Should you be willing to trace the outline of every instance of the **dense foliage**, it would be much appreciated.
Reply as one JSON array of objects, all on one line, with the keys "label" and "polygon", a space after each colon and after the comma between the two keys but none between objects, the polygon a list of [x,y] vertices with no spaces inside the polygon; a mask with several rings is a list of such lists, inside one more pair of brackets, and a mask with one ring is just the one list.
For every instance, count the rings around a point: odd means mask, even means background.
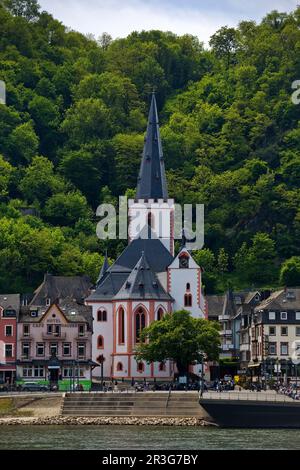
[{"label": "dense foliage", "polygon": [[[95,209],[101,201],[115,201],[117,195],[135,189],[151,89],[156,88],[161,118],[163,143],[171,195],[180,203],[204,203],[206,207],[206,247],[195,256],[205,269],[204,279],[208,292],[220,291],[228,287],[275,286],[280,282],[300,284],[299,272],[300,198],[300,106],[292,103],[292,83],[300,77],[300,8],[291,14],[271,13],[258,25],[253,22],[242,22],[237,29],[224,27],[212,36],[209,51],[194,37],[156,31],[133,33],[126,38],[113,41],[106,33],[97,40],[69,30],[47,13],[41,12],[36,0],[0,0],[0,77],[7,85],[7,105],[0,105],[0,290],[9,292],[32,290],[47,271],[57,274],[89,274],[95,281],[106,243],[98,241],[95,234]],[[114,241],[109,247],[112,258],[123,248],[124,243]]]}]

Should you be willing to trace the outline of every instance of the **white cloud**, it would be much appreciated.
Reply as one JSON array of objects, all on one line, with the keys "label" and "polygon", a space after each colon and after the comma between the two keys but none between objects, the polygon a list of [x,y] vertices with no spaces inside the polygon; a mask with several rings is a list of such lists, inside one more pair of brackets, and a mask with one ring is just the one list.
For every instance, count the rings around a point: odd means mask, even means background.
[{"label": "white cloud", "polygon": [[251,19],[259,19],[271,10],[276,9],[283,11],[289,11],[296,7],[299,0],[253,0],[249,3],[238,0],[214,0],[210,1],[202,0],[123,0],[39,0],[42,8],[52,13],[54,17],[60,20],[66,25],[83,33],[92,33],[97,37],[106,31],[114,37],[125,37],[133,31],[156,29],[173,32],[177,34],[183,34],[187,33],[195,35],[207,44],[210,36],[223,25],[236,26],[240,20]]}]

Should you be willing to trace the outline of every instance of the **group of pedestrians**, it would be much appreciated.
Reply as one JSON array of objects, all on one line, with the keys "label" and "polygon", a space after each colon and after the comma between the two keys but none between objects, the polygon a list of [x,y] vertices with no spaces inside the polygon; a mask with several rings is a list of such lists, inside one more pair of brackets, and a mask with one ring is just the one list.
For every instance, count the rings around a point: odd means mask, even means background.
[{"label": "group of pedestrians", "polygon": [[278,389],[278,393],[288,396],[293,399],[296,400],[300,400],[300,391],[294,384],[292,385],[280,385]]}]

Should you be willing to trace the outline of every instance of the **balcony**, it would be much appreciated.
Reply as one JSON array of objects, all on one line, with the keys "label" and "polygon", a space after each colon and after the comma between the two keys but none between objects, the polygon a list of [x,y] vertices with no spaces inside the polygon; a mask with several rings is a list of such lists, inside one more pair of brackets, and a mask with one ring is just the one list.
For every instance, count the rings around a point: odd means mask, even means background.
[{"label": "balcony", "polygon": [[222,345],[221,346],[221,350],[224,351],[231,351],[235,349],[234,344],[224,344]]},{"label": "balcony", "polygon": [[223,336],[232,336],[232,330],[222,330],[221,332],[220,330],[220,335]]},{"label": "balcony", "polygon": [[87,341],[89,339],[90,335],[87,333],[83,333],[85,334],[77,334],[76,339],[76,340],[83,341]]},{"label": "balcony", "polygon": [[64,340],[66,337],[66,332],[62,333],[62,332],[60,333],[53,333],[49,334],[45,333],[42,334],[42,338],[45,340],[57,341],[58,340]]},{"label": "balcony", "polygon": [[230,320],[230,315],[220,315],[219,317],[218,315],[218,319],[221,323],[221,321],[226,321]]}]

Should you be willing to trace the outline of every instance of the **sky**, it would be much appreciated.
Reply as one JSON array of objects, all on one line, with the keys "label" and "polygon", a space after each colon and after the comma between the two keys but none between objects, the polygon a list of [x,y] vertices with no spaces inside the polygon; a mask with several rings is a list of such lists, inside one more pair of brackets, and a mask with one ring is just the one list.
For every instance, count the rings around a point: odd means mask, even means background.
[{"label": "sky", "polygon": [[41,7],[69,27],[84,34],[93,33],[97,39],[104,32],[108,33],[114,38],[125,37],[133,31],[156,29],[164,31],[171,31],[179,35],[188,33],[196,36],[207,45],[211,35],[215,33],[222,26],[235,26],[242,20],[254,20],[259,21],[269,12],[276,9],[282,12],[289,12],[296,8],[300,0],[169,0],[39,0]]}]

